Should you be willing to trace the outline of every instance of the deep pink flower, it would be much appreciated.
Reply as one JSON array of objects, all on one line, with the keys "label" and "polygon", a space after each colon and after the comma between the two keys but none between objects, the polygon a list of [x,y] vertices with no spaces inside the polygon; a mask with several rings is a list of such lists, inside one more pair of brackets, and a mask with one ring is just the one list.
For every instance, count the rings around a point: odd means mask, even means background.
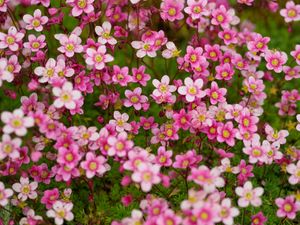
[{"label": "deep pink flower", "polygon": [[297,212],[300,211],[300,205],[299,201],[295,200],[295,198],[292,194],[291,196],[287,196],[285,199],[281,198],[277,198],[275,201],[276,205],[280,208],[277,211],[277,216],[280,217],[287,217],[287,218],[292,220],[295,219],[296,215]]}]

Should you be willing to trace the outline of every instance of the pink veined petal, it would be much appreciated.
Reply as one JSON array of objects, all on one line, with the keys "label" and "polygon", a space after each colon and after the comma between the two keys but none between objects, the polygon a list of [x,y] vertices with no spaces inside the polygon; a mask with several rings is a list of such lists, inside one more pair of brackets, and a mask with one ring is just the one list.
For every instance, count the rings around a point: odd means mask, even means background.
[{"label": "pink veined petal", "polygon": [[53,104],[56,108],[60,108],[63,107],[64,104],[59,98],[55,100]]},{"label": "pink veined petal", "polygon": [[247,207],[249,205],[249,201],[245,200],[247,199],[241,198],[239,199],[238,200],[238,205],[241,207]]},{"label": "pink veined petal", "polygon": [[142,182],[141,185],[142,190],[145,192],[149,192],[150,191],[152,186],[151,183],[147,182]]},{"label": "pink veined petal", "polygon": [[18,136],[25,136],[27,132],[27,129],[24,127],[18,129],[16,129],[15,132]]},{"label": "pink veined petal", "polygon": [[20,183],[15,183],[15,185],[14,183],[12,187],[14,191],[19,192],[20,192],[22,187]]},{"label": "pink veined petal", "polygon": [[70,102],[65,103],[65,105],[67,109],[71,109],[71,110],[76,108],[76,105],[74,101],[70,101]]},{"label": "pink veined petal", "polygon": [[111,27],[112,27],[110,23],[108,21],[104,21],[106,22],[103,22],[102,26],[105,31],[105,32],[109,33],[111,31]]}]

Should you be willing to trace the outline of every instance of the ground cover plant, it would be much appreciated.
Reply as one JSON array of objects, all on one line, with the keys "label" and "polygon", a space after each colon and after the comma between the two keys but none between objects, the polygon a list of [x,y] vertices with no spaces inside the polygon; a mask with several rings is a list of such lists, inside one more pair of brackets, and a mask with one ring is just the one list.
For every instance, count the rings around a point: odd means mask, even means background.
[{"label": "ground cover plant", "polygon": [[16,0],[0,0],[0,218],[0,224],[36,225],[40,224],[113,225],[212,225],[217,224],[234,225],[300,225],[300,21],[300,1],[252,0]]}]

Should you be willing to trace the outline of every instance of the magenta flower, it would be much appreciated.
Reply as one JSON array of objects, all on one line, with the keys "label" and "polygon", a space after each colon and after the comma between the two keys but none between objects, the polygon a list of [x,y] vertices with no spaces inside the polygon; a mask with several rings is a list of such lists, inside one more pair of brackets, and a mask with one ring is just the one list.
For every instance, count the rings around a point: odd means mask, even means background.
[{"label": "magenta flower", "polygon": [[138,68],[132,68],[132,82],[136,82],[142,85],[142,86],[146,86],[147,85],[147,81],[149,81],[151,77],[149,74],[145,73],[146,68],[145,66],[141,66]]},{"label": "magenta flower", "polygon": [[46,16],[42,16],[42,14],[40,10],[38,9],[37,8],[34,12],[33,16],[27,14],[23,16],[23,21],[27,24],[25,28],[28,30],[32,30],[33,29],[38,32],[41,32],[43,29],[43,25],[47,24],[48,21],[48,17]]},{"label": "magenta flower", "polygon": [[220,124],[217,128],[217,138],[218,142],[225,142],[230,146],[234,146],[235,142],[235,134],[237,133],[237,129],[233,127],[233,123],[230,121],[228,122],[225,123],[227,124]]},{"label": "magenta flower", "polygon": [[216,74],[215,78],[219,80],[231,80],[234,74],[234,71],[232,67],[229,63],[224,63],[226,64],[223,64],[216,66]]},{"label": "magenta flower", "polygon": [[44,191],[43,197],[41,199],[41,203],[46,205],[47,210],[52,208],[54,203],[59,199],[59,190],[56,188],[53,189]]},{"label": "magenta flower", "polygon": [[267,219],[261,211],[260,212],[252,216],[251,217],[251,225],[264,225],[267,220]]},{"label": "magenta flower", "polygon": [[287,61],[287,55],[285,52],[275,51],[274,52],[270,51],[266,51],[265,56],[265,60],[267,61],[267,65],[266,66],[269,70],[273,70],[277,73],[278,73],[282,72],[283,68],[283,66]]},{"label": "magenta flower", "polygon": [[100,176],[102,176],[106,171],[110,170],[110,166],[106,163],[107,159],[102,156],[97,156],[93,153],[92,152],[88,152],[86,155],[86,160],[82,162],[81,162],[80,166],[85,170],[87,178],[91,178],[95,176],[95,175]]},{"label": "magenta flower", "polygon": [[285,199],[281,198],[277,198],[275,201],[276,205],[280,208],[277,211],[276,215],[279,217],[287,217],[287,218],[292,220],[295,219],[296,215],[297,212],[300,211],[300,205],[299,201],[295,200],[295,198],[292,194],[291,196],[287,196]]},{"label": "magenta flower", "polygon": [[86,60],[85,60],[88,65],[92,66],[96,69],[98,70],[102,70],[105,66],[105,63],[113,61],[114,58],[109,54],[105,54],[106,52],[106,47],[102,45],[103,46],[99,46],[96,50],[92,48],[88,48],[86,51],[87,56]]},{"label": "magenta flower", "polygon": [[180,20],[184,18],[182,11],[184,7],[184,1],[182,0],[163,0],[160,6],[160,10],[161,10],[160,14],[162,19],[164,20],[168,20],[172,22],[173,22],[176,20]]},{"label": "magenta flower", "polygon": [[196,98],[199,99],[203,98],[206,94],[205,92],[200,89],[203,87],[203,80],[201,79],[200,78],[194,81],[191,78],[187,77],[184,81],[184,86],[180,86],[178,89],[178,93],[185,96],[185,97],[188,102],[192,102],[195,101]]},{"label": "magenta flower", "polygon": [[226,95],[227,91],[227,89],[225,88],[219,88],[217,83],[214,80],[211,84],[211,88],[205,90],[208,97],[210,97],[210,101],[212,105],[219,103],[217,102],[223,103],[221,102],[226,102],[226,98],[224,96]]},{"label": "magenta flower", "polygon": [[6,124],[5,125],[3,128],[3,132],[7,134],[10,134],[14,132],[16,135],[21,136],[25,136],[27,132],[27,128],[29,128],[33,126],[34,125],[34,121],[32,117],[28,116],[24,116],[24,113],[22,109],[17,109],[12,112],[14,113],[8,112],[6,111],[2,112],[1,117],[2,122]]}]

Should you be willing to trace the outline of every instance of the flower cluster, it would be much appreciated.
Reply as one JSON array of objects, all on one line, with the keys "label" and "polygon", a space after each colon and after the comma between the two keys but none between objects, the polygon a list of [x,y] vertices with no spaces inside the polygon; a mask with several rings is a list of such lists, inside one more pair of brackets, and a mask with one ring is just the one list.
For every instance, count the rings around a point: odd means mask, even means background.
[{"label": "flower cluster", "polygon": [[[39,0],[0,0],[0,77],[1,97],[0,110],[0,224],[54,224],[175,225],[249,224],[253,225],[282,224],[300,220],[300,110],[300,52],[299,33],[300,5],[295,1],[280,2],[275,0],[265,1],[243,0],[233,1],[221,0],[69,0],[61,1]],[[267,32],[255,24],[282,27],[280,36]],[[250,15],[256,15],[258,19],[250,21]],[[271,21],[267,18],[269,14],[277,20]],[[281,37],[289,37],[291,41],[283,41]]]}]

